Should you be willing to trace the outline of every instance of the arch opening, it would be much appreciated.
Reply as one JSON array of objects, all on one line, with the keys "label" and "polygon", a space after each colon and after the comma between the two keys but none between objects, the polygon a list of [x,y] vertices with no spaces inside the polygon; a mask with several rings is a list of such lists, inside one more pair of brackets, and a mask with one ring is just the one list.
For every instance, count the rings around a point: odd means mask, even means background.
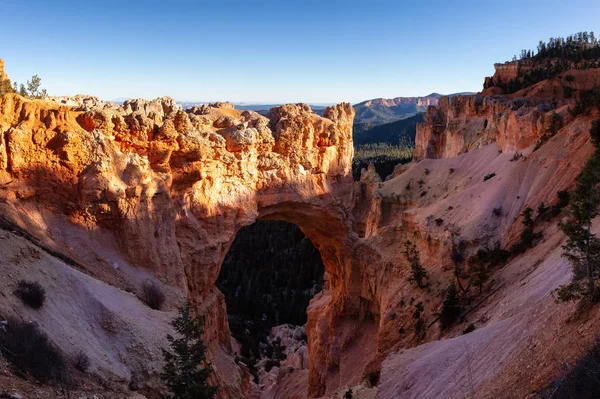
[{"label": "arch opening", "polygon": [[308,342],[304,326],[307,321],[307,308],[311,299],[323,289],[325,277],[325,268],[319,251],[295,223],[278,220],[256,220],[253,224],[240,228],[224,259],[215,285],[224,294],[230,331],[234,341],[234,352],[237,361],[245,364],[258,384],[267,390],[275,381],[277,368],[291,367],[302,370],[308,377]]}]

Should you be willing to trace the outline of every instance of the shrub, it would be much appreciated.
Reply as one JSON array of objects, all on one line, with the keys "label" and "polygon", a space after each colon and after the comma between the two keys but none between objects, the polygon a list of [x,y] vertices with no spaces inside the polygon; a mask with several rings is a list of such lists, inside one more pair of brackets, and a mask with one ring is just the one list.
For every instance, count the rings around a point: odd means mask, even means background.
[{"label": "shrub", "polygon": [[522,158],[523,158],[523,155],[521,153],[517,152],[516,151],[513,157],[510,161],[512,162],[517,161]]},{"label": "shrub", "polygon": [[547,207],[544,201],[542,201],[538,206],[537,211],[538,215],[536,216],[539,218],[543,218],[546,214],[549,209],[548,205]]},{"label": "shrub", "polygon": [[90,360],[88,356],[82,351],[79,351],[75,356],[73,360],[73,364],[75,368],[81,372],[86,372],[89,368],[90,364]]},{"label": "shrub", "polygon": [[436,218],[438,219],[435,219],[435,223],[439,226],[441,226],[443,224],[444,220],[445,219],[440,218]]},{"label": "shrub", "polygon": [[424,171],[425,175],[429,175],[430,174],[430,170],[426,168]]},{"label": "shrub", "polygon": [[417,182],[420,188],[421,187],[424,185],[425,181],[422,179],[421,179]]},{"label": "shrub", "polygon": [[455,169],[454,168],[450,168],[449,171],[450,174],[454,173]]},{"label": "shrub", "polygon": [[497,175],[495,173],[491,173],[486,175],[485,174],[483,181],[486,181],[492,178]]},{"label": "shrub", "polygon": [[350,388],[345,392],[344,397],[346,399],[352,399],[353,397],[353,393],[351,388]]},{"label": "shrub", "polygon": [[494,246],[483,249],[479,249],[476,255],[471,260],[472,266],[472,274],[471,281],[479,290],[479,294],[481,294],[485,283],[489,278],[494,267],[504,264],[510,258],[510,252],[502,249],[499,242],[495,242]]},{"label": "shrub", "polygon": [[558,204],[562,209],[562,207],[566,207],[569,204],[570,196],[569,192],[565,190],[562,190],[557,192],[557,196],[559,199],[559,204]]},{"label": "shrub", "polygon": [[0,330],[0,352],[18,369],[23,373],[29,375],[42,382],[49,382],[58,384],[62,386],[66,386],[70,385],[70,375],[64,358],[61,352],[51,344],[46,335],[34,324],[15,320],[9,320],[5,330]]},{"label": "shrub", "polygon": [[534,233],[534,221],[531,216],[533,212],[532,208],[528,207],[523,211],[522,215],[524,218],[522,222],[525,227],[520,236],[520,241],[511,247],[511,252],[516,255],[520,254],[524,252],[528,249],[533,247],[536,241],[537,240],[542,237],[542,233]]},{"label": "shrub", "polygon": [[142,301],[147,304],[151,308],[156,310],[160,310],[165,300],[165,296],[160,286],[154,282],[148,281],[143,285],[142,297]]},{"label": "shrub", "polygon": [[403,251],[406,258],[410,265],[411,275],[408,279],[409,282],[416,282],[418,287],[422,288],[426,287],[424,280],[427,279],[427,273],[423,266],[420,263],[420,258],[419,253],[415,244],[407,240],[405,243],[405,251]]},{"label": "shrub", "polygon": [[43,306],[45,299],[45,290],[38,282],[34,282],[22,280],[18,282],[18,287],[16,291],[15,290],[15,295],[20,298],[23,303],[27,306],[34,309],[39,309]]},{"label": "shrub", "polygon": [[503,211],[502,206],[498,206],[500,207],[493,208],[493,212],[492,212],[495,217],[501,217],[503,213]]}]

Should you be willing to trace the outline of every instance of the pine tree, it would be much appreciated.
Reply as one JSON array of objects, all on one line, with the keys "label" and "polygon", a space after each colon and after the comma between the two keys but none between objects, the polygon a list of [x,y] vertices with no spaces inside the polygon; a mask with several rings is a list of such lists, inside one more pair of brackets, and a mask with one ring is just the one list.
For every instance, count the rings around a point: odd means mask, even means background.
[{"label": "pine tree", "polygon": [[448,328],[456,319],[460,313],[460,305],[459,307],[460,298],[458,290],[455,283],[454,284],[454,280],[449,287],[445,298],[443,302],[442,309],[440,313],[440,321],[442,329]]},{"label": "pine tree", "polygon": [[535,237],[534,232],[534,222],[532,218],[533,209],[529,207],[523,211],[522,215],[524,218],[522,222],[525,228],[522,232],[520,237],[521,241],[525,248],[531,248],[533,245],[533,241]]},{"label": "pine tree", "polygon": [[479,295],[483,294],[482,293],[484,284],[489,279],[490,275],[490,271],[485,263],[480,260],[478,260],[477,264],[473,266],[473,269],[471,281],[479,290]]},{"label": "pine tree", "polygon": [[190,305],[187,301],[179,310],[177,315],[171,323],[181,338],[175,338],[170,335],[167,336],[172,352],[164,349],[162,350],[164,359],[166,363],[161,377],[165,382],[172,394],[168,398],[175,399],[213,399],[219,388],[207,385],[207,379],[213,370],[211,364],[206,362],[206,347],[201,338],[203,333],[200,320],[196,317],[192,318],[190,310]]},{"label": "pine tree", "polygon": [[425,322],[422,317],[422,313],[424,312],[424,307],[422,302],[418,302],[415,306],[415,309],[413,313],[413,319],[415,320],[414,329],[415,327],[415,332],[417,336],[422,337],[425,332]]},{"label": "pine tree", "polygon": [[47,97],[47,93],[45,89],[40,89],[41,85],[41,78],[38,77],[38,75],[34,75],[31,79],[31,81],[27,81],[27,93],[30,98],[38,99],[42,99]]},{"label": "pine tree", "polygon": [[405,249],[404,253],[406,257],[410,264],[411,271],[411,275],[408,280],[410,282],[416,282],[419,288],[424,288],[425,285],[423,280],[427,278],[427,274],[426,271],[420,263],[419,254],[417,250],[416,245],[407,240],[405,243]]},{"label": "pine tree", "polygon": [[573,269],[573,280],[570,284],[562,286],[557,290],[558,301],[567,301],[593,295],[596,289],[596,281],[599,276],[600,252],[600,240],[591,231],[593,219],[599,214],[598,209],[600,202],[600,151],[600,120],[596,120],[592,124],[590,135],[596,148],[595,152],[587,162],[578,176],[575,190],[571,193],[567,213],[568,221],[559,225],[568,238],[567,242],[563,247],[563,255],[571,262]]},{"label": "pine tree", "polygon": [[13,92],[10,80],[6,79],[2,80],[1,78],[0,80],[0,97],[1,97],[6,94],[11,93]]}]

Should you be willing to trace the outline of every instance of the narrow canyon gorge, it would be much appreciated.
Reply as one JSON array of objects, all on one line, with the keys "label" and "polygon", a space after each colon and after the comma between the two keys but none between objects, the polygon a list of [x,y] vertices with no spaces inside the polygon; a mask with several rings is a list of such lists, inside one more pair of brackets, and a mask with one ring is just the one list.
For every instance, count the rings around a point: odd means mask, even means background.
[{"label": "narrow canyon gorge", "polygon": [[[556,304],[552,291],[571,280],[571,265],[561,254],[565,237],[557,225],[560,218],[536,218],[535,231],[540,239],[534,247],[508,257],[462,309],[459,320],[446,328],[439,327],[440,308],[451,282],[469,283],[477,251],[515,246],[523,232],[523,210],[559,204],[558,192],[569,190],[594,148],[588,134],[597,109],[574,116],[569,110],[577,99],[562,94],[567,73],[574,92],[592,90],[600,76],[600,68],[567,71],[512,94],[501,94],[490,77],[480,94],[440,98],[418,125],[413,163],[397,166],[390,178],[383,180],[370,167],[356,183],[352,177],[354,109],[348,102],[329,107],[319,116],[303,103],[272,108],[266,117],[225,102],[182,109],[172,98],[126,100],[121,106],[89,96],[36,100],[9,93],[0,98],[0,262],[4,279],[1,289],[0,318],[19,317],[37,321],[50,340],[69,355],[84,349],[91,360],[90,384],[115,398],[160,397],[162,353],[175,309],[187,297],[204,322],[204,339],[214,371],[210,382],[219,385],[219,398],[338,398],[351,387],[356,398],[476,398],[523,397],[546,386],[579,357],[600,332],[599,311],[593,307],[584,317],[574,318],[575,304]],[[262,392],[253,381],[247,366],[236,358],[223,295],[215,286],[225,257],[239,230],[261,219],[295,223],[320,253],[327,277],[323,290],[315,295],[307,308],[307,362],[279,368],[273,388]],[[11,293],[21,279],[44,281],[49,304],[42,313],[26,308]],[[148,281],[162,286],[167,298],[162,310],[149,309],[137,297]],[[412,281],[407,241],[416,248],[428,277],[422,287]],[[551,138],[545,139],[552,115],[559,115],[562,125]],[[0,374],[0,382],[12,381],[10,376]],[[507,67],[498,67],[498,74],[506,74]]]}]

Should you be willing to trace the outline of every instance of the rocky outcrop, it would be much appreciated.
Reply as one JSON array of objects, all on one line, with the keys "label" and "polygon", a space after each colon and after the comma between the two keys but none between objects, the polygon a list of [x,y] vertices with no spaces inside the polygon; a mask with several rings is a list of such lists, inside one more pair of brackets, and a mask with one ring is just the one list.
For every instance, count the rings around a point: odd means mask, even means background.
[{"label": "rocky outcrop", "polygon": [[[541,82],[509,96],[496,96],[483,93],[471,96],[441,97],[437,107],[429,107],[425,115],[425,121],[417,125],[414,159],[419,160],[426,158],[447,158],[483,147],[493,142],[497,142],[502,150],[509,152],[522,151],[537,144],[543,136],[547,134],[554,114],[559,115],[561,127],[574,119],[568,109],[577,102],[573,96],[567,97],[562,94],[565,90],[566,75],[570,75],[575,80],[568,85],[575,90],[590,90],[600,75],[600,69],[590,69],[583,71],[568,71],[551,80]],[[503,70],[497,73],[510,73]]]},{"label": "rocky outcrop", "polygon": [[528,59],[523,60],[518,60],[502,63],[498,63],[494,64],[495,74],[491,77],[486,77],[484,83],[484,90],[504,83],[508,83],[522,77],[532,70],[535,66],[535,61]]},{"label": "rocky outcrop", "polygon": [[8,76],[4,70],[4,62],[1,58],[0,61],[0,96],[6,93],[8,93],[12,92],[12,87],[11,82]]}]

